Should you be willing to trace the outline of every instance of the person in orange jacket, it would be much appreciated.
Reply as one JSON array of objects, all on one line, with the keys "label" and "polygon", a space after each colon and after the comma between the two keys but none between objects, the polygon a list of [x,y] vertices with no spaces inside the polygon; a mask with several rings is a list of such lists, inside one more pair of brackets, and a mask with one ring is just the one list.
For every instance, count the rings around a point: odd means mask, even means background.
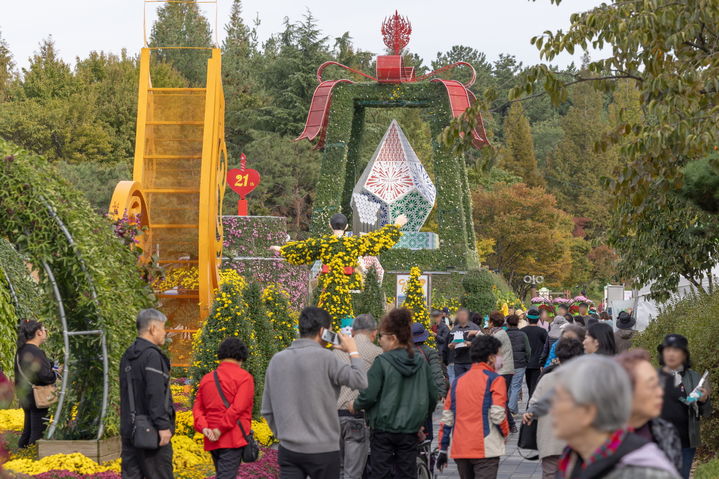
[{"label": "person in orange jacket", "polygon": [[[439,437],[440,451],[436,464],[440,471],[446,466],[448,459],[448,450],[451,441],[451,457],[455,460],[461,479],[488,479],[497,477],[500,457],[505,454],[505,441],[509,434],[510,430],[506,414],[507,392],[504,378],[496,372],[501,366],[500,341],[491,336],[479,336],[472,342],[470,354],[473,364],[468,372],[455,380],[445,402]],[[482,436],[476,433],[482,431]]]},{"label": "person in orange jacket", "polygon": [[217,369],[207,374],[201,379],[193,407],[194,425],[196,431],[204,434],[204,449],[210,452],[214,463],[217,479],[235,479],[241,463],[242,448],[248,444],[245,435],[250,432],[254,397],[254,380],[251,374],[241,366],[248,358],[248,348],[239,338],[229,337],[222,342],[218,350],[219,365]]}]

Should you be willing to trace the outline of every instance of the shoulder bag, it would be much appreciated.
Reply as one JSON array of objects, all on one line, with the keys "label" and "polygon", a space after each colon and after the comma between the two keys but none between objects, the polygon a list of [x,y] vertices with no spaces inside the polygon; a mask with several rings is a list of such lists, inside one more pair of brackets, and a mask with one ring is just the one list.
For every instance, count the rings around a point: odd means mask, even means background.
[{"label": "shoulder bag", "polygon": [[[247,440],[247,445],[242,448],[242,462],[249,463],[254,462],[259,458],[260,448],[254,436],[254,432],[250,430],[249,434],[246,434],[240,420],[238,419],[237,423],[243,436]],[[223,392],[217,371],[215,370],[213,374],[217,390],[223,403],[226,408],[230,408],[230,404]]]},{"label": "shoulder bag", "polygon": [[38,409],[44,409],[54,404],[58,401],[58,387],[54,384],[42,386],[34,385],[21,369],[19,358],[17,354],[16,359],[19,373],[32,387],[35,404]]},{"label": "shoulder bag", "polygon": [[[159,434],[151,419],[148,415],[140,414],[136,414],[136,408],[134,390],[131,371],[133,366],[128,365],[125,370],[127,376],[130,412],[132,428],[132,443],[135,448],[153,450],[159,448]],[[170,391],[169,384],[167,385],[166,403],[169,403]]]}]

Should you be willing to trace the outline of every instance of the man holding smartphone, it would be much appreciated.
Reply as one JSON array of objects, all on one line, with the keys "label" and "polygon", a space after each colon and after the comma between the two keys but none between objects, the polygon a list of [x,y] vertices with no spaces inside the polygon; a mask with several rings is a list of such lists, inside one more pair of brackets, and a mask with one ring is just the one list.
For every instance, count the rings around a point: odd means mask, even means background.
[{"label": "man holding smartphone", "polygon": [[[295,340],[290,347],[276,354],[270,362],[266,372],[261,413],[280,442],[279,453],[280,478],[336,479],[340,474],[340,424],[337,412],[337,401],[342,385],[357,390],[365,389],[367,385],[367,375],[355,341],[352,337],[329,331],[331,318],[325,310],[313,306],[303,309],[299,319],[300,339]],[[340,343],[332,346],[349,354],[350,364],[344,363],[326,346],[330,343],[322,338],[334,339],[331,335],[335,333]]]}]

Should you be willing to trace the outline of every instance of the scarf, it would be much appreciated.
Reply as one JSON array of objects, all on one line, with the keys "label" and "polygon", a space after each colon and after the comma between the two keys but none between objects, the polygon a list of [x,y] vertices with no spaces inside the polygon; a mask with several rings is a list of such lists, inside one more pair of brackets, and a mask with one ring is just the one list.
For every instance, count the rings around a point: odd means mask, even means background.
[{"label": "scarf", "polygon": [[558,479],[570,479],[574,470],[579,466],[582,470],[601,459],[606,458],[615,453],[624,440],[628,432],[627,430],[621,429],[614,432],[592,455],[586,462],[582,461],[581,457],[569,447],[566,448],[561,457],[558,466]]},{"label": "scarf", "polygon": [[682,383],[683,374],[684,370],[684,366],[683,365],[681,366],[675,370],[667,367],[666,370],[668,370],[668,374],[672,374],[674,381],[674,388],[679,387]]}]

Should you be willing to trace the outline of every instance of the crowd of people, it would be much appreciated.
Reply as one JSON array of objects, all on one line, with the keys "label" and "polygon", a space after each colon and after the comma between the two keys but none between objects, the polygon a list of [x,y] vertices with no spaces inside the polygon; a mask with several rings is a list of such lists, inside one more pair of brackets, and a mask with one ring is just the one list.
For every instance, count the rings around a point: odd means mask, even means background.
[{"label": "crowd of people", "polygon": [[[521,427],[535,437],[544,478],[580,479],[688,479],[699,439],[699,421],[710,413],[709,386],[692,367],[688,339],[678,334],[667,335],[657,349],[659,369],[654,368],[649,351],[631,348],[634,320],[630,313],[621,313],[614,324],[605,318],[570,314],[567,310],[550,319],[546,310],[511,311],[508,315],[495,311],[485,317],[460,308],[453,319],[447,310],[432,310],[429,331],[406,308],[389,311],[379,321],[365,313],[354,318],[351,335],[331,334],[331,316],[323,309],[307,306],[298,317],[298,339],[272,358],[266,371],[260,412],[279,441],[280,478],[301,479],[417,478],[418,445],[436,441],[437,449],[428,466],[442,471],[452,459],[462,479],[496,479],[508,437]],[[176,426],[170,383],[170,362],[163,351],[166,316],[151,308],[137,315],[137,340],[123,353],[120,368],[122,475],[127,478],[173,478],[171,438]],[[250,352],[238,337],[229,337],[217,348],[218,367],[200,380],[193,406],[194,423],[215,463],[217,479],[235,478],[252,444],[251,425],[255,384],[252,376],[242,367]],[[35,404],[34,388],[53,383],[62,370],[48,360],[41,348],[49,333],[39,321],[26,321],[21,325],[16,364],[17,391],[26,419],[19,446],[28,447],[43,435],[48,410]],[[433,416],[439,405],[441,410],[440,430],[434,431]]]}]

